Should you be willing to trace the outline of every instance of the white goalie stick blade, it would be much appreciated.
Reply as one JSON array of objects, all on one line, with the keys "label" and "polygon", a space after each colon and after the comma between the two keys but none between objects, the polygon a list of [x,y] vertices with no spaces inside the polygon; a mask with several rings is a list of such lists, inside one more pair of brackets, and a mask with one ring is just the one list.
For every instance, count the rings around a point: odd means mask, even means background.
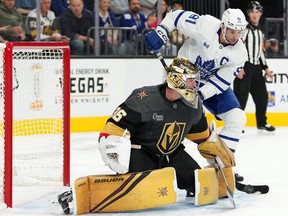
[{"label": "white goalie stick blade", "polygon": [[219,167],[219,169],[224,180],[226,186],[227,192],[228,197],[230,201],[233,206],[233,208],[236,208],[236,205],[233,197],[233,193],[231,189],[228,184],[226,177],[223,170],[224,166],[223,162],[221,160],[217,155],[215,158],[215,160]]}]

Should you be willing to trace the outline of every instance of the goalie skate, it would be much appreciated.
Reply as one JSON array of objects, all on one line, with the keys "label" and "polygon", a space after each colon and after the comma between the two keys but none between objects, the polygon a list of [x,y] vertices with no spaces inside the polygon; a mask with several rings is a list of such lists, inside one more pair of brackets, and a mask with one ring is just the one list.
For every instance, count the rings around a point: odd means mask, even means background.
[{"label": "goalie skate", "polygon": [[65,192],[60,194],[59,196],[58,194],[58,202],[62,208],[64,214],[70,214],[70,210],[69,203],[73,201],[72,190],[68,190],[70,191],[65,191]]}]

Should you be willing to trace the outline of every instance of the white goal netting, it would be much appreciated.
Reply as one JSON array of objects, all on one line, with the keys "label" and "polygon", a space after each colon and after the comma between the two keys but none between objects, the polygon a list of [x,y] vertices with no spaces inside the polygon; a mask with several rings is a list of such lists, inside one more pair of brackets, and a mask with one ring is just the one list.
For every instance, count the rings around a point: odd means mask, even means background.
[{"label": "white goal netting", "polygon": [[[7,170],[7,163],[12,163],[12,185],[59,184],[63,183],[64,157],[64,102],[63,84],[65,80],[64,76],[63,61],[64,54],[63,49],[42,46],[20,47],[14,46],[12,53],[12,93],[13,97],[12,108],[7,104],[9,93],[5,87],[5,80],[9,71],[9,67],[5,67],[5,64],[11,64],[7,59],[9,59],[9,52],[5,50],[6,46],[1,43],[0,50],[0,56],[1,60],[0,67],[0,205],[4,200],[5,186],[10,179],[6,175],[10,172]],[[9,120],[5,118],[12,113],[12,142],[11,144],[5,131],[9,130]],[[12,158],[10,159],[6,154],[11,151],[10,146],[12,144]]]}]

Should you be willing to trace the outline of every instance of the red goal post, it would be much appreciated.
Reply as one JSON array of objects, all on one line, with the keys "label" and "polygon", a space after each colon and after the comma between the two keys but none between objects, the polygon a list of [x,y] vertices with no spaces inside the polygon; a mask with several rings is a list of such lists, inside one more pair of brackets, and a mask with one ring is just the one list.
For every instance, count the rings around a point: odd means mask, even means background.
[{"label": "red goal post", "polygon": [[12,207],[12,191],[13,185],[56,184],[62,184],[66,186],[70,185],[70,52],[69,45],[64,42],[8,42],[4,44],[0,44],[0,118],[0,204],[3,203],[8,207]]}]

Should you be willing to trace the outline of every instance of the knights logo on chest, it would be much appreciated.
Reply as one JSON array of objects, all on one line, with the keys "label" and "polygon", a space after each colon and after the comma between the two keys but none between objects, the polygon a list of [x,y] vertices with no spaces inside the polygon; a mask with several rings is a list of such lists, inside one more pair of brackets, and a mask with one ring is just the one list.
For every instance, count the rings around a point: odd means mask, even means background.
[{"label": "knights logo on chest", "polygon": [[172,153],[180,144],[183,138],[183,135],[186,124],[184,123],[179,123],[176,122],[172,123],[167,123],[164,125],[162,133],[160,138],[157,144],[157,147],[162,154],[166,155]]}]

